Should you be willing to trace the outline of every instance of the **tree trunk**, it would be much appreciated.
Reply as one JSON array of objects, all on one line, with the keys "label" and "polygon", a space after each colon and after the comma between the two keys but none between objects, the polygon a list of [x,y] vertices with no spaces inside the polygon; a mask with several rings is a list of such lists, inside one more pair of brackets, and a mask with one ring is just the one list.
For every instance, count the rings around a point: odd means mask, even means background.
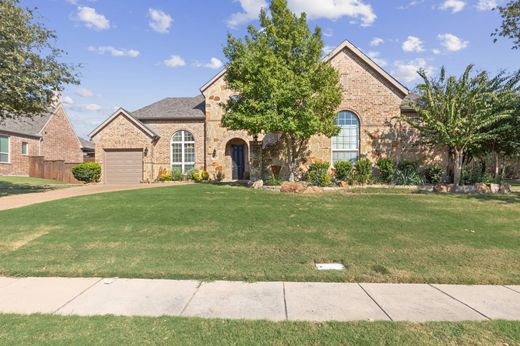
[{"label": "tree trunk", "polygon": [[290,136],[286,136],[285,141],[287,153],[287,164],[289,172],[288,180],[291,182],[295,182],[295,158],[294,145],[294,141]]},{"label": "tree trunk", "polygon": [[459,186],[460,184],[462,169],[464,150],[462,149],[455,149],[454,152],[455,157],[454,164],[454,184],[455,186]]},{"label": "tree trunk", "polygon": [[498,152],[494,152],[495,160],[495,170],[494,177],[497,182],[500,176],[500,161],[499,154]]}]

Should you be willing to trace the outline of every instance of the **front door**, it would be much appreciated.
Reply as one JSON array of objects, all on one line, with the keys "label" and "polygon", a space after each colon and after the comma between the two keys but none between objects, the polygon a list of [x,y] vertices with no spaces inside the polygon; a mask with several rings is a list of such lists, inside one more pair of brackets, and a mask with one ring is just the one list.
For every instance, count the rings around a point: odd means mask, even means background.
[{"label": "front door", "polygon": [[232,145],[232,179],[235,180],[240,180],[244,179],[245,164],[245,160],[244,145]]}]

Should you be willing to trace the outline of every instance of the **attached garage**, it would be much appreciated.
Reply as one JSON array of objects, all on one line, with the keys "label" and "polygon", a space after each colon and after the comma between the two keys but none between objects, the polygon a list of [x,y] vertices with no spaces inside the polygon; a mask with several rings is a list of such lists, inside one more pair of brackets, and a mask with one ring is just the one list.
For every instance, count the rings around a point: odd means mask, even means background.
[{"label": "attached garage", "polygon": [[143,178],[143,150],[133,149],[131,150],[105,150],[104,177],[104,182],[108,184],[138,184],[142,182]]}]

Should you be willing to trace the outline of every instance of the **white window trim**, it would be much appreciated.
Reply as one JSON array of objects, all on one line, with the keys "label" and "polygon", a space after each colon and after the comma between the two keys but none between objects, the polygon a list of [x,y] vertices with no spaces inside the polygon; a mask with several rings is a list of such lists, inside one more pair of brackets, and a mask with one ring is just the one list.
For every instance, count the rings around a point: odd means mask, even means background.
[{"label": "white window trim", "polygon": [[11,149],[11,140],[10,136],[4,135],[0,135],[0,137],[6,137],[7,139],[8,145],[7,152],[1,152],[1,154],[7,154],[7,160],[6,162],[2,161],[0,161],[0,164],[10,164],[11,162],[11,157],[10,153]]},{"label": "white window trim", "polygon": [[[170,166],[173,170],[173,165],[180,165],[183,174],[187,173],[185,167],[189,165],[195,166],[195,161],[191,162],[185,162],[185,144],[194,144],[194,158],[196,158],[195,145],[195,139],[192,141],[185,141],[185,133],[190,133],[194,139],[194,137],[192,132],[185,130],[179,130],[174,133],[171,138],[170,145],[170,162],[171,162]],[[182,162],[177,162],[173,161],[173,144],[181,144],[181,152]],[[173,141],[175,134],[181,132],[182,136],[181,137],[181,141]]]},{"label": "white window trim", "polygon": [[[22,156],[29,156],[29,143],[27,142],[22,142],[22,151],[21,149]],[[24,155],[23,151],[24,143],[26,146],[26,152]]]},{"label": "white window trim", "polygon": [[361,125],[360,121],[359,116],[353,112],[349,111],[340,111],[342,112],[338,112],[337,117],[340,113],[347,112],[352,114],[356,117],[358,121],[358,125],[344,125],[339,127],[346,128],[357,128],[357,149],[334,149],[333,139],[334,137],[331,138],[331,166],[334,167],[334,154],[335,152],[339,152],[356,153],[357,155],[357,159],[359,159],[360,155],[361,129]]}]

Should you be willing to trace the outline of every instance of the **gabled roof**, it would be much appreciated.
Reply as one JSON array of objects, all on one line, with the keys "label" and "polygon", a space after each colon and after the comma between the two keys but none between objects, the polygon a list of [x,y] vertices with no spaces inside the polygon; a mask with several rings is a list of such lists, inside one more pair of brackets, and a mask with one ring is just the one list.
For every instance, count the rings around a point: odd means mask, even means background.
[{"label": "gabled roof", "polygon": [[164,99],[142,108],[131,113],[134,118],[141,120],[164,119],[178,119],[182,120],[191,119],[198,119],[205,120],[205,100],[204,96],[200,95],[195,97],[172,97]]},{"label": "gabled roof", "polygon": [[[345,49],[347,49],[354,53],[354,54],[367,64],[385,79],[389,82],[401,92],[405,95],[409,93],[408,89],[382,68],[369,57],[353,44],[350,41],[346,40],[337,47],[322,60],[326,62],[329,61],[338,54]],[[226,73],[227,69],[224,69],[221,71],[209,81],[200,88],[200,91],[203,92],[219,79]]]},{"label": "gabled roof", "polygon": [[55,111],[50,111],[41,115],[37,115],[30,117],[20,117],[12,118],[0,119],[0,131],[11,132],[9,133],[19,134],[32,137],[41,137],[41,133],[46,124],[47,124],[53,115],[54,115]]},{"label": "gabled roof", "polygon": [[92,138],[116,118],[120,115],[124,116],[126,118],[138,128],[140,129],[151,138],[158,138],[159,136],[150,128],[141,122],[131,115],[131,113],[122,108],[119,108],[107,119],[89,134],[89,137]]},{"label": "gabled roof", "polygon": [[94,150],[95,148],[95,144],[92,142],[83,138],[79,137],[78,138],[81,145],[81,149],[86,150]]}]

